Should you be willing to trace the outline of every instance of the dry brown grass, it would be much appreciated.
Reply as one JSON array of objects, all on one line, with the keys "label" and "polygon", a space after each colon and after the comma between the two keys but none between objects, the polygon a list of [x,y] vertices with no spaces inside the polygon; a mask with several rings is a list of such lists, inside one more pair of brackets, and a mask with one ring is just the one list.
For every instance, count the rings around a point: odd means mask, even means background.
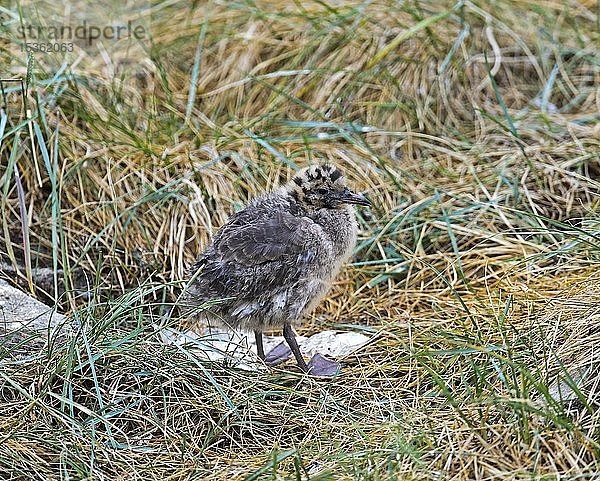
[{"label": "dry brown grass", "polygon": [[[19,92],[9,91],[0,153],[3,241],[0,256],[20,272],[4,274],[24,286],[35,265],[61,268],[57,286],[33,288],[38,296],[54,299],[86,326],[85,332],[66,346],[17,362],[4,362],[0,371],[0,472],[5,479],[513,479],[596,478],[599,474],[597,363],[570,404],[555,402],[548,390],[596,358],[599,239],[597,200],[600,170],[598,11],[596,2],[528,2],[501,0],[491,6],[483,2],[260,2],[179,4],[162,3],[142,13],[152,35],[152,47],[115,45],[106,55],[84,53],[62,80],[50,82],[66,57],[37,53],[28,98],[48,156],[24,120]],[[250,198],[289,179],[295,167],[323,160],[334,161],[375,204],[361,215],[361,238],[354,262],[306,326],[306,332],[343,325],[374,333],[374,341],[348,360],[343,376],[330,382],[309,379],[285,370],[256,374],[198,362],[193,355],[159,343],[153,325],[159,304],[175,299],[187,266],[227,217]],[[10,30],[0,52],[8,76],[27,75],[27,62]],[[21,207],[12,164],[16,163],[25,195]],[[200,66],[197,82],[192,81],[195,61]]]}]

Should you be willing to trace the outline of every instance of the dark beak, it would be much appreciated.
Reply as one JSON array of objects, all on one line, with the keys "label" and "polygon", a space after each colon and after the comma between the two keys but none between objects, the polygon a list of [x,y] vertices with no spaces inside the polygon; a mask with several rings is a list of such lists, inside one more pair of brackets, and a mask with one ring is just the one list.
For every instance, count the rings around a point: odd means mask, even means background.
[{"label": "dark beak", "polygon": [[370,206],[371,202],[363,195],[352,192],[350,189],[346,188],[340,195],[340,199],[343,203],[361,205],[366,206]]}]

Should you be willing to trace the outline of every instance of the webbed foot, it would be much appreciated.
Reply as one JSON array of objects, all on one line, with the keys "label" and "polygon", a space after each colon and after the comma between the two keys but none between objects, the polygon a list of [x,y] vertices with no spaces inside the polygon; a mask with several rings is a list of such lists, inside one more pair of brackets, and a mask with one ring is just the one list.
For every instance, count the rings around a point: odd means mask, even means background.
[{"label": "webbed foot", "polygon": [[308,373],[313,376],[322,377],[333,377],[341,371],[341,365],[337,362],[329,359],[325,357],[318,353],[316,353],[308,363]]},{"label": "webbed foot", "polygon": [[269,352],[266,355],[264,361],[269,366],[276,366],[288,360],[292,356],[292,352],[289,346],[284,342],[282,342],[279,344]]}]

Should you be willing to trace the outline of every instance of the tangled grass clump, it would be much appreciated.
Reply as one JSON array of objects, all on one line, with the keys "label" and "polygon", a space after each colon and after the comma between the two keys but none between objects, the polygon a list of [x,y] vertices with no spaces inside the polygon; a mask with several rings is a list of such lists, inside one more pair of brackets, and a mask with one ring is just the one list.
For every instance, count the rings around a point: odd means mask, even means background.
[{"label": "tangled grass clump", "polygon": [[[0,48],[2,76],[25,79],[26,95],[15,84],[4,86],[0,116],[0,266],[3,276],[68,313],[84,327],[68,342],[53,342],[23,358],[11,356],[9,342],[0,336],[0,477],[8,479],[545,479],[598,477],[599,466],[596,322],[600,225],[597,220],[600,167],[600,86],[598,11],[593,1],[534,4],[510,0],[493,2],[291,2],[264,0],[253,2],[163,2],[137,11],[148,28],[149,42],[106,46],[94,51],[77,48],[74,56],[37,53],[27,58],[13,26],[36,2],[2,8],[10,27]],[[159,334],[161,308],[176,301],[188,266],[218,227],[249,199],[288,180],[297,168],[320,160],[339,164],[355,188],[367,193],[374,207],[360,213],[361,236],[354,259],[304,329],[307,333],[329,328],[361,330],[374,336],[371,343],[345,361],[344,375],[326,383],[281,369],[257,373],[199,360],[189,346],[164,345]],[[35,273],[50,267],[52,274],[42,282]],[[170,326],[180,327],[186,320],[173,318]]]}]

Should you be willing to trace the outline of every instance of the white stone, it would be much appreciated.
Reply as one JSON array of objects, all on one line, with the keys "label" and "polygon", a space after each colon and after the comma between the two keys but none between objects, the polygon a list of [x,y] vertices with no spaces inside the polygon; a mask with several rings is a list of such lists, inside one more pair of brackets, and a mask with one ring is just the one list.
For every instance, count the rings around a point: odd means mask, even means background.
[{"label": "white stone", "polygon": [[55,327],[64,324],[66,319],[64,315],[58,313],[52,308],[21,291],[13,287],[3,280],[0,279],[0,337],[7,331],[14,331],[22,328],[33,329],[46,329]]},{"label": "white stone", "polygon": [[[256,347],[253,333],[215,328],[205,328],[201,331],[196,330],[180,331],[170,328],[158,328],[162,342],[182,347],[186,345],[192,347],[195,355],[204,360],[219,361],[225,361],[239,368],[249,370],[259,370],[265,365],[256,358]],[[370,337],[360,333],[352,332],[339,332],[327,330],[308,337],[300,336],[296,337],[300,349],[304,356],[310,358],[317,352],[332,358],[337,358],[347,356],[369,342]],[[282,336],[263,336],[264,348],[266,353],[282,342],[286,342]]]}]

